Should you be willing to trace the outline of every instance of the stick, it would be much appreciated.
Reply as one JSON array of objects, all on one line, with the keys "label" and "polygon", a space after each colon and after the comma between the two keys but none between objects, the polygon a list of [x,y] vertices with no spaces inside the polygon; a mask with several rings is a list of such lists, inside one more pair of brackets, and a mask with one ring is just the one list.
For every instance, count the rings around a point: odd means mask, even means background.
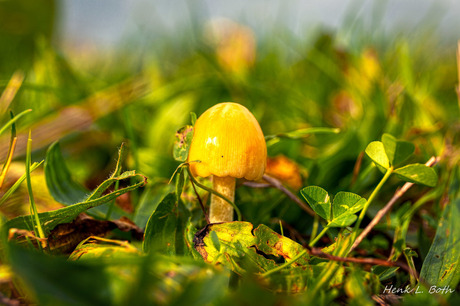
[{"label": "stick", "polygon": [[361,264],[379,265],[393,267],[399,267],[405,270],[409,273],[415,273],[418,279],[418,275],[416,271],[411,271],[410,267],[404,263],[398,262],[392,262],[387,260],[372,258],[364,258],[342,257],[333,255],[322,252],[321,248],[311,247],[313,248],[304,248],[303,250],[288,261],[262,274],[263,277],[267,277],[267,276],[277,272],[291,265],[304,255],[308,253],[313,256],[315,256],[328,259],[332,261],[345,262],[349,262]]},{"label": "stick", "polygon": [[393,267],[399,267],[405,270],[409,273],[412,273],[410,267],[404,263],[400,262],[393,262],[381,259],[371,258],[361,258],[345,257],[341,257],[329,254],[322,252],[320,248],[313,247],[310,251],[310,254],[315,256],[324,258],[335,261],[345,262],[349,262],[361,264],[379,265]]},{"label": "stick", "polygon": [[353,171],[353,175],[351,185],[353,185],[355,184],[359,174],[362,162],[364,155],[364,151],[362,151],[359,155],[356,161]]},{"label": "stick", "polygon": [[[391,208],[400,197],[415,184],[413,183],[405,183],[402,188],[396,191],[394,195],[388,203],[378,212],[374,218],[357,238],[351,248],[349,252],[352,252],[362,241],[368,234],[372,229],[383,217]],[[431,167],[439,161],[439,157],[431,157],[425,165]]]},{"label": "stick", "polygon": [[312,216],[314,216],[317,214],[300,199],[294,194],[285,187],[283,185],[280,181],[275,178],[272,177],[265,174],[264,174],[262,178],[272,186],[280,190],[284,193],[292,200],[301,208],[305,211]]}]

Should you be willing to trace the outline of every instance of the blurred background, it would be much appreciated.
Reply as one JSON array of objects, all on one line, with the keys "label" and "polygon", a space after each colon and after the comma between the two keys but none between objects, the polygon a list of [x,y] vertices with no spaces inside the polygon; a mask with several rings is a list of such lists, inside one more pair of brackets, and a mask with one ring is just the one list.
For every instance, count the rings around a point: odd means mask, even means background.
[{"label": "blurred background", "polygon": [[59,13],[57,20],[59,27],[56,33],[59,41],[69,43],[85,43],[113,47],[126,43],[126,38],[134,36],[140,39],[145,39],[174,34],[190,26],[192,22],[198,22],[217,17],[226,17],[245,24],[255,31],[258,37],[271,34],[274,29],[282,27],[301,38],[319,27],[324,27],[334,30],[350,30],[351,24],[358,22],[366,23],[374,31],[380,31],[398,33],[404,32],[410,36],[420,35],[420,30],[435,31],[443,41],[456,40],[456,30],[460,24],[457,13],[460,9],[460,5],[457,1],[449,0],[434,1],[430,0],[415,1],[405,0],[401,1],[389,0],[382,1],[362,0],[347,0],[343,1],[329,0],[319,2],[294,0],[288,2],[276,0],[267,1],[257,0],[248,2],[243,0],[227,1],[194,0],[190,1],[123,1],[119,0],[113,1],[106,0],[96,1],[86,0],[77,2],[66,0],[56,2]]},{"label": "blurred background", "polygon": [[[415,143],[417,150],[412,162],[424,163],[431,156],[447,156],[444,168],[458,161],[458,150],[459,106],[455,90],[457,79],[456,49],[460,26],[460,1],[392,1],[242,1],[203,1],[39,0],[1,0],[0,5],[0,93],[11,83],[16,92],[14,99],[3,98],[2,103],[17,113],[29,108],[34,110],[18,122],[19,140],[15,155],[18,169],[22,169],[27,131],[32,129],[34,160],[41,160],[51,142],[60,140],[65,159],[75,179],[92,189],[109,175],[114,166],[118,147],[125,141],[130,149],[124,168],[134,169],[149,177],[149,185],[129,201],[129,215],[142,227],[156,204],[171,188],[166,184],[179,163],[171,157],[175,131],[190,122],[190,111],[199,115],[209,107],[224,100],[238,102],[249,108],[259,121],[265,134],[270,135],[311,127],[339,128],[339,134],[324,133],[298,139],[278,139],[269,143],[270,171],[296,192],[303,186],[318,185],[333,193],[342,190],[349,190],[365,196],[380,177],[378,171],[357,175],[371,163],[360,154],[369,142],[380,138],[384,132]],[[311,219],[276,190],[264,193],[241,186],[237,192],[237,200],[246,219],[255,223],[276,224],[275,216],[295,226],[301,232],[310,230]],[[12,216],[18,213],[16,204],[23,200],[13,199],[1,208]],[[6,158],[10,135],[0,137],[0,158]],[[43,191],[43,210],[52,207],[45,188],[34,188]],[[187,204],[196,208],[196,221],[203,223],[201,212],[191,201]],[[38,170],[36,184],[44,184]]]}]

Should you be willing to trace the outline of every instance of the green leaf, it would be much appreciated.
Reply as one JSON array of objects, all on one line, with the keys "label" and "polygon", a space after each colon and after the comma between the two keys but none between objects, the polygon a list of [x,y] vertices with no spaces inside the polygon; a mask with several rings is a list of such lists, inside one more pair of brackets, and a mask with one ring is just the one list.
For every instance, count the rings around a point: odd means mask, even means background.
[{"label": "green leaf", "polygon": [[[195,247],[206,262],[216,264],[221,264],[239,274],[243,274],[249,271],[263,273],[276,267],[276,259],[282,258],[286,261],[303,251],[303,247],[297,243],[272,231],[272,230],[264,225],[261,225],[254,230],[252,224],[248,222],[238,222],[236,221],[209,225],[194,236]],[[306,254],[295,262],[292,266],[303,265],[308,265],[309,256]]]},{"label": "green leaf", "polygon": [[390,134],[382,134],[382,142],[384,146],[387,157],[388,156],[390,164],[394,166],[398,165],[404,161],[412,155],[415,149],[415,147],[412,143],[405,141],[398,140]]},{"label": "green leaf", "polygon": [[197,118],[197,117],[196,113],[192,112],[190,112],[191,120],[191,125],[194,126],[196,122]]},{"label": "green leaf", "polygon": [[[14,185],[9,188],[3,195],[0,200],[0,206],[7,201],[9,197],[19,188],[22,183],[26,178],[26,174],[25,172],[14,184]],[[30,167],[30,172],[32,172],[40,166],[43,162],[43,160],[40,162],[34,162]]]},{"label": "green leaf", "polygon": [[399,207],[396,213],[396,226],[394,231],[393,246],[391,254],[389,258],[390,261],[396,261],[404,251],[406,247],[406,238],[410,223],[411,223],[412,217],[411,207],[411,203],[405,203]]},{"label": "green leaf", "polygon": [[[55,200],[63,204],[69,205],[77,203],[86,202],[99,198],[111,186],[118,181],[126,179],[130,177],[136,176],[134,171],[127,171],[119,175],[121,168],[121,163],[124,153],[124,144],[121,145],[118,154],[117,164],[111,176],[97,187],[93,192],[91,192],[73,180],[70,172],[66,165],[61,152],[59,142],[54,142],[49,148],[47,152],[44,169],[45,169],[45,177],[48,189]],[[98,207],[88,212],[90,215],[101,218],[107,216],[108,207],[102,207],[98,206]]]},{"label": "green leaf", "polygon": [[215,231],[211,231],[213,232],[210,232],[210,239],[212,243],[214,248],[215,248],[217,252],[220,252],[221,250],[221,245],[218,237]]},{"label": "green leaf", "polygon": [[349,301],[351,305],[366,305],[370,306],[374,305],[373,301],[368,292],[368,289],[366,285],[366,280],[365,280],[363,271],[358,270],[354,270],[347,278],[345,282],[344,288],[346,293],[350,299]]},{"label": "green leaf", "polygon": [[125,242],[119,242],[98,238],[97,241],[90,239],[79,246],[79,250],[73,254],[70,260],[63,257],[48,255],[9,244],[1,245],[9,247],[7,253],[14,273],[27,283],[27,292],[34,293],[27,297],[35,299],[29,301],[39,305],[214,305],[221,301],[226,291],[221,289],[228,286],[228,272],[221,269],[216,269],[200,260],[193,260],[189,258],[172,256],[140,255],[132,246]]},{"label": "green leaf", "polygon": [[175,193],[169,193],[162,201],[149,219],[146,226],[144,237],[143,248],[144,252],[151,253],[159,253],[169,255],[179,255],[188,254],[188,249],[186,248],[185,235],[186,220],[190,217],[185,213],[185,208],[179,209],[182,204],[181,202],[176,202],[176,197]]},{"label": "green leaf", "polygon": [[[410,269],[410,270],[415,271],[416,271],[415,263],[414,262],[413,257],[418,257],[418,254],[413,250],[409,248],[405,248],[403,252],[404,255]],[[415,287],[417,280],[415,276],[411,273],[409,274],[410,278],[410,283],[412,287]]]},{"label": "green leaf", "polygon": [[363,208],[366,202],[366,200],[358,195],[348,192],[339,192],[334,198],[332,204],[328,192],[318,186],[310,186],[301,190],[301,193],[314,211],[320,216],[328,222],[327,227],[342,227],[351,225],[357,218],[355,214]]},{"label": "green leaf", "polygon": [[312,134],[323,133],[331,133],[336,134],[340,132],[340,129],[335,128],[319,127],[314,127],[310,128],[306,128],[278,134],[265,136],[265,140],[270,140],[276,138],[280,138],[297,139],[304,138]]},{"label": "green leaf", "polygon": [[326,190],[320,187],[316,186],[309,186],[302,189],[301,192],[302,195],[306,200],[314,211],[325,220],[330,220],[331,214],[331,200]]},{"label": "green leaf", "polygon": [[[89,200],[75,204],[52,211],[40,213],[38,215],[46,236],[56,226],[63,223],[67,223],[75,219],[77,215],[90,209],[99,206],[112,200],[125,193],[143,186],[146,184],[146,177],[140,174],[136,174],[132,171],[128,171],[129,175],[125,173],[114,179],[119,180],[132,179],[136,182],[126,187],[109,193],[95,199]],[[31,229],[33,228],[33,223],[30,215],[16,217],[4,223],[6,228]]]},{"label": "green leaf", "polygon": [[352,224],[356,221],[357,217],[356,215],[352,214],[344,214],[328,222],[327,227],[343,227],[348,226]]},{"label": "green leaf", "polygon": [[119,181],[135,175],[135,171],[127,171],[123,173],[121,173],[121,163],[124,153],[124,144],[122,143],[118,153],[118,157],[116,166],[110,177],[101,184],[88,196],[87,201],[92,200],[99,197],[111,186],[115,183]]},{"label": "green leaf", "polygon": [[113,294],[107,285],[111,280],[104,270],[104,264],[93,265],[80,262],[70,261],[60,257],[46,255],[38,252],[11,245],[9,251],[10,262],[14,272],[29,284],[34,290],[35,295],[40,305],[107,305],[112,304]]},{"label": "green leaf", "polygon": [[396,271],[400,268],[399,267],[395,267],[379,266],[374,266],[371,268],[371,272],[377,276],[378,276],[379,280],[382,281],[386,280],[395,276],[396,275]]},{"label": "green leaf", "polygon": [[385,169],[387,169],[390,167],[390,163],[384,147],[383,143],[379,141],[373,141],[366,147],[365,152],[377,166],[379,166]]},{"label": "green leaf", "polygon": [[179,170],[179,172],[176,177],[175,191],[176,195],[176,202],[179,202],[180,200],[181,194],[182,194],[185,183],[185,170],[182,166]]},{"label": "green leaf", "polygon": [[352,219],[346,216],[353,216],[363,208],[367,200],[363,198],[356,194],[348,192],[340,192],[335,195],[333,200],[332,207],[333,214],[332,219],[330,222],[335,224],[329,226],[341,227],[350,225],[354,220],[349,223],[344,223],[340,225],[341,220],[350,220]]},{"label": "green leaf", "polygon": [[460,218],[460,197],[456,196],[445,208],[437,229],[435,237],[421,270],[420,277],[422,280],[430,285],[440,287],[448,286],[455,289],[460,280],[460,228],[458,224]]},{"label": "green leaf", "polygon": [[0,128],[0,135],[7,129],[11,126],[18,120],[23,116],[32,111],[32,109],[28,109],[20,113],[13,118],[9,120],[9,121]]},{"label": "green leaf", "polygon": [[[286,260],[290,259],[302,251],[303,251],[303,247],[296,242],[275,232],[271,229],[265,225],[261,224],[254,230],[254,234],[256,239],[256,245],[257,249],[267,255],[278,256],[282,256]],[[309,261],[309,256],[304,256],[295,262],[300,265],[307,265]]]},{"label": "green leaf", "polygon": [[394,173],[401,179],[408,182],[412,182],[412,183],[425,185],[431,187],[437,186],[438,177],[434,169],[425,165],[421,164],[411,164],[394,170]]},{"label": "green leaf", "polygon": [[53,198],[60,203],[68,205],[84,201],[91,192],[81,185],[77,183],[72,179],[71,174],[66,165],[61,152],[59,142],[56,142],[51,145],[47,151],[44,167],[46,183],[49,191]]},{"label": "green leaf", "polygon": [[191,218],[188,219],[186,223],[185,230],[185,234],[184,236],[186,245],[190,253],[192,258],[201,260],[201,256],[195,248],[194,243],[195,233],[196,235],[197,231],[196,227],[192,224],[191,219]]},{"label": "green leaf", "polygon": [[140,228],[145,228],[148,221],[150,217],[155,210],[164,198],[165,197],[174,190],[173,186],[170,184],[162,184],[160,185],[150,185],[146,187],[143,191],[141,198],[135,212],[133,220]]},{"label": "green leaf", "polygon": [[75,249],[70,255],[68,259],[71,260],[87,259],[108,258],[118,257],[119,258],[125,255],[129,256],[134,255],[140,255],[140,251],[129,243],[125,241],[107,239],[98,237],[89,237],[80,242],[78,246]]},{"label": "green leaf", "polygon": [[330,134],[338,134],[341,130],[336,128],[316,127],[311,128],[307,128],[291,131],[292,132],[281,133],[273,135],[269,135],[265,136],[267,143],[267,148],[277,143],[282,139],[299,139],[307,137],[313,134],[319,134],[323,133]]},{"label": "green leaf", "polygon": [[187,125],[178,130],[175,135],[176,139],[174,143],[173,154],[174,159],[178,161],[183,162],[187,161],[188,157],[188,154],[190,146],[193,136],[193,126],[189,125]]},{"label": "green leaf", "polygon": [[331,220],[328,221],[327,227],[343,227],[348,226],[354,223],[357,218],[355,214],[363,208],[367,200],[358,195],[348,192],[340,192],[336,194],[333,200],[332,207],[332,213]]}]

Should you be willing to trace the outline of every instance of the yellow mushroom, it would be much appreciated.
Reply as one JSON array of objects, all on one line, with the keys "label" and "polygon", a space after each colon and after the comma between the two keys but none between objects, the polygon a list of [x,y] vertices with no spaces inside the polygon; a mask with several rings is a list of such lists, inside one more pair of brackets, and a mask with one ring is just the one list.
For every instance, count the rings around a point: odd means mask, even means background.
[{"label": "yellow mushroom", "polygon": [[[197,120],[194,127],[194,134],[188,157],[189,162],[198,160],[202,162],[191,162],[190,167],[193,176],[205,177],[213,175],[213,188],[233,202],[236,178],[244,178],[248,180],[259,180],[263,175],[266,167],[267,151],[264,135],[256,119],[248,109],[237,103],[226,102],[215,105],[203,113]],[[233,221],[233,207],[221,198],[212,194],[211,199],[209,218],[211,223]]]}]

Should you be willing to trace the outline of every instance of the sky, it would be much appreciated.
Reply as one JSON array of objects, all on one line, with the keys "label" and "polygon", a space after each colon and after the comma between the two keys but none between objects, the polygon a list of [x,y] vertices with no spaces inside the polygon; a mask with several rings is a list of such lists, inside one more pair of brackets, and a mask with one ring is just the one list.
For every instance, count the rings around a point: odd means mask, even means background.
[{"label": "sky", "polygon": [[361,19],[371,24],[375,19],[375,13],[383,15],[382,23],[384,27],[390,30],[394,28],[404,30],[408,35],[421,28],[435,28],[445,40],[457,41],[460,27],[460,1],[454,0],[326,0],[319,1],[309,0],[201,0],[81,0],[59,0],[58,40],[73,44],[85,43],[103,46],[114,47],[133,35],[168,33],[172,35],[183,26],[189,26],[195,15],[203,20],[215,17],[226,17],[243,23],[249,26],[258,34],[267,34],[273,29],[273,25],[283,25],[297,35],[302,35],[310,29],[320,26],[334,29],[342,26],[347,15],[356,20]]}]

